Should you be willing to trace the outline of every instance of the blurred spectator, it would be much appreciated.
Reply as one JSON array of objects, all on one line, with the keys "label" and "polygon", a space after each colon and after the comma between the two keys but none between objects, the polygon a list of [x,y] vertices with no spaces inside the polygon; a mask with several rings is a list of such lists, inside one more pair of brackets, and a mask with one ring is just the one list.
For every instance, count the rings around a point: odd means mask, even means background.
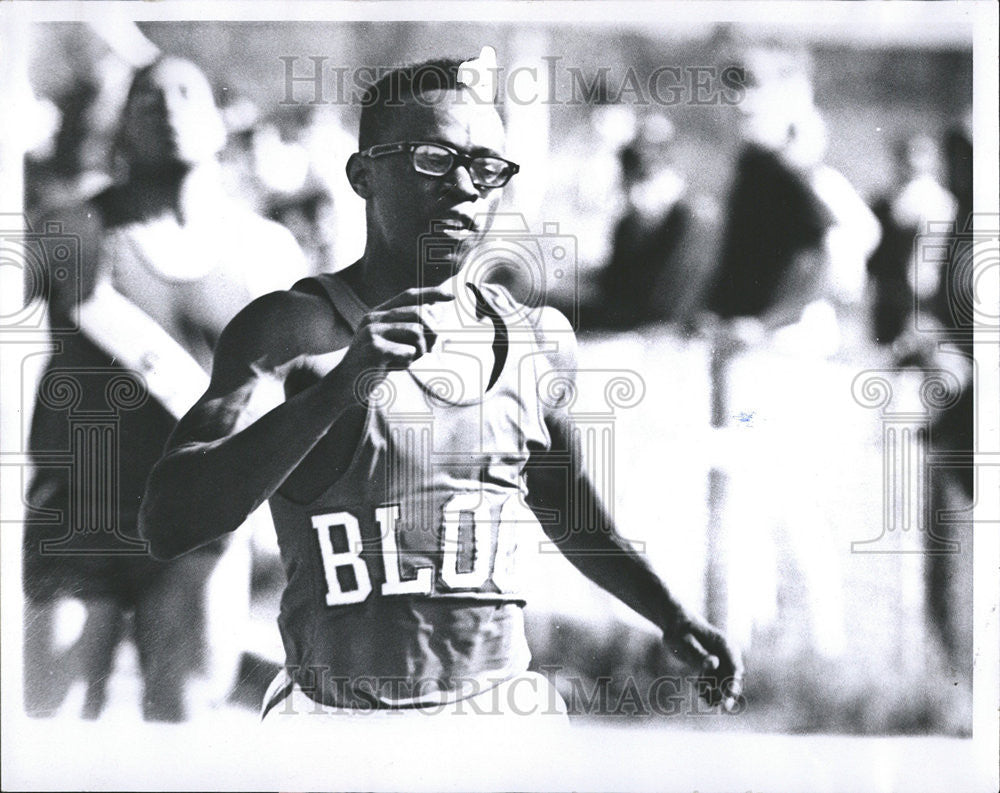
[{"label": "blurred spectator", "polygon": [[964,122],[949,129],[946,133],[944,147],[945,153],[947,186],[957,201],[958,220],[963,223],[972,215],[973,189],[973,146],[970,113]]},{"label": "blurred spectator", "polygon": [[303,189],[290,195],[271,196],[266,211],[267,217],[285,226],[293,235],[303,251],[311,271],[317,273],[334,269],[335,241],[332,234],[336,223],[333,198],[320,185],[307,185]]},{"label": "blurred spectator", "polygon": [[860,302],[865,261],[879,241],[879,224],[845,177],[823,162],[827,145],[825,123],[812,101],[808,76],[786,63],[782,53],[763,52],[755,56],[766,64],[775,57],[780,65],[775,75],[754,77],[741,108],[743,143],[728,200],[719,266],[708,301],[709,309],[751,340],[759,340],[767,330],[779,346],[828,355],[836,351],[841,343],[836,307]]},{"label": "blurred spectator", "polygon": [[[249,570],[246,549],[217,542],[169,564],[153,560],[137,537],[136,520],[145,480],[175,423],[207,386],[214,345],[227,322],[254,296],[288,286],[305,271],[302,255],[286,230],[255,215],[225,195],[217,158],[226,134],[205,75],[191,62],[167,56],[136,72],[128,93],[115,148],[120,180],[91,199],[52,214],[80,241],[81,259],[63,276],[49,274],[49,312],[52,329],[79,327],[79,332],[58,334],[54,353],[40,382],[29,445],[35,466],[29,490],[24,540],[25,638],[25,705],[31,716],[57,713],[72,689],[84,688],[81,716],[97,719],[104,707],[119,642],[131,622],[144,684],[142,707],[146,719],[176,721],[188,716],[197,677],[224,696],[232,682],[248,613]],[[72,429],[82,416],[114,417],[114,433],[102,447]],[[141,373],[150,398],[118,405],[116,388],[130,371]],[[207,590],[221,575],[225,600],[211,600]],[[69,450],[71,470],[51,463]],[[84,614],[75,631],[66,614]]]},{"label": "blurred spectator", "polygon": [[955,294],[969,295],[973,293],[972,278],[972,268],[957,268],[957,264],[965,259],[972,244],[971,223],[973,216],[973,149],[971,111],[962,123],[950,128],[945,136],[944,144],[947,187],[956,200],[956,229],[960,236],[960,242],[947,262],[944,277],[939,277],[937,289],[927,308],[949,327],[959,327],[971,333],[972,327],[970,318],[956,311],[949,301],[954,299]]},{"label": "blurred spectator", "polygon": [[796,321],[804,307],[818,294],[821,283],[818,253],[826,232],[834,221],[811,186],[807,167],[798,164],[805,156],[791,157],[789,153],[807,150],[810,139],[803,140],[798,121],[811,106],[811,88],[800,53],[762,48],[743,52],[747,90],[739,109],[743,145],[737,161],[726,207],[719,265],[708,308],[724,319],[746,317],[761,320],[770,316],[776,326]]},{"label": "blurred spectator", "polygon": [[[556,209],[546,208],[545,221],[556,217],[563,221],[559,231],[573,233],[577,239],[578,265],[584,272],[603,266],[610,258],[612,234],[619,207],[621,192],[621,169],[620,152],[636,134],[637,120],[634,106],[609,102],[605,92],[599,92],[594,104],[581,108],[580,115],[585,117],[574,120],[559,137],[559,145],[553,147],[548,159],[546,202],[559,202]],[[568,315],[577,314],[576,307],[566,306]],[[559,122],[559,114],[553,114],[552,123]]]},{"label": "blurred spectator", "polygon": [[220,110],[227,132],[227,143],[219,155],[223,181],[228,193],[244,203],[257,214],[264,214],[266,205],[266,192],[256,173],[255,137],[260,118],[260,110],[252,100],[231,90],[224,95]]},{"label": "blurred spectator", "polygon": [[264,116],[247,98],[235,97],[223,112],[230,130],[230,141],[222,157],[228,188],[256,211],[286,226],[299,244],[313,273],[336,270],[355,261],[363,250],[364,228],[363,202],[351,191],[344,172],[347,159],[356,147],[354,139],[340,125],[336,118],[307,105],[281,107]]},{"label": "blurred spectator", "polygon": [[[951,193],[946,193],[934,178],[906,202],[900,202],[911,214],[897,213],[908,219],[918,218],[921,230],[928,221],[939,223],[938,230],[954,221],[957,234],[947,235],[950,245],[948,258],[928,257],[931,261],[913,260],[913,228],[908,229],[910,242],[906,285],[910,311],[916,306],[921,315],[919,329],[913,322],[895,339],[893,350],[899,365],[916,367],[946,387],[946,393],[933,413],[923,480],[929,484],[928,526],[923,538],[927,552],[925,600],[929,622],[957,684],[969,691],[972,683],[973,623],[973,558],[974,538],[972,512],[975,502],[975,469],[973,465],[975,409],[971,320],[959,306],[950,305],[957,295],[972,295],[972,268],[966,266],[974,241],[968,224],[972,216],[972,140],[968,124],[952,128],[945,135],[946,180]],[[921,139],[921,146],[934,153],[935,165],[937,150],[932,140]],[[948,342],[942,342],[934,331],[950,330]]]},{"label": "blurred spectator", "polygon": [[301,132],[301,140],[308,154],[314,179],[312,194],[321,192],[330,198],[328,204],[322,196],[316,204],[314,213],[309,207],[305,208],[306,214],[314,214],[316,235],[314,244],[322,250],[325,256],[328,270],[341,269],[355,262],[363,254],[365,239],[365,202],[354,193],[345,174],[347,160],[357,147],[356,136],[345,127],[341,117],[330,109],[314,108]]},{"label": "blurred spectator", "polygon": [[673,168],[671,148],[675,135],[673,125],[664,115],[651,115],[643,120],[631,141],[620,150],[619,157],[626,208],[614,231],[610,261],[599,277],[599,291],[589,324],[605,324],[616,328],[635,327],[653,321],[684,323],[697,303],[705,281],[705,269],[694,266],[691,248],[694,225],[698,222],[688,197],[686,179]]},{"label": "blurred spectator", "polygon": [[927,453],[923,458],[923,481],[928,484],[926,513],[929,522],[924,533],[926,586],[924,593],[927,616],[934,636],[940,645],[957,685],[971,686],[973,650],[973,549],[974,539],[972,512],[974,506],[975,470],[972,459],[974,444],[974,395],[971,350],[966,344],[942,343],[931,335],[910,331],[900,336],[894,346],[898,365],[920,369],[942,389],[932,416]]},{"label": "blurred spectator", "polygon": [[108,186],[110,181],[106,154],[115,133],[132,70],[127,62],[105,43],[94,43],[102,51],[84,72],[77,74],[69,84],[54,97],[54,103],[59,112],[59,123],[51,148],[28,152],[25,161],[25,209],[29,219],[33,223],[56,207],[85,200]]},{"label": "blurred spectator", "polygon": [[[956,200],[937,180],[939,153],[934,140],[925,135],[916,135],[899,140],[894,150],[895,179],[893,189],[875,203],[874,211],[882,226],[882,240],[868,262],[868,271],[872,281],[874,294],[873,321],[875,340],[881,344],[891,344],[904,332],[914,308],[914,289],[910,284],[917,280],[919,289],[926,292],[934,291],[922,283],[927,280],[920,262],[914,262],[914,245],[917,234],[926,230],[927,223],[948,224],[955,222]],[[931,277],[937,283],[935,272]]]},{"label": "blurred spectator", "polygon": [[84,143],[91,129],[91,111],[98,94],[98,86],[90,80],[78,80],[50,105],[55,112],[53,134],[42,146],[27,150],[25,160],[25,211],[32,224],[54,206],[70,201],[83,199],[107,185],[107,176],[88,167]]},{"label": "blurred spectator", "polygon": [[[773,355],[755,360],[758,370],[768,372],[763,386],[775,392],[801,394],[780,417],[782,425],[796,437],[819,409],[814,388],[828,373],[827,359],[842,346],[838,307],[856,305],[861,299],[865,261],[880,238],[877,221],[845,177],[823,162],[827,145],[825,125],[813,101],[806,59],[801,53],[766,48],[747,52],[748,91],[740,107],[743,144],[728,199],[720,262],[706,305],[722,322],[716,329],[710,362],[712,426],[725,428],[740,412],[730,401],[730,382],[734,370],[761,349]],[[789,449],[765,466],[742,472],[742,479],[730,482],[728,470],[720,464],[709,473],[709,616],[721,620],[725,588],[738,586],[739,577],[715,557],[729,544],[720,537],[730,492],[752,493],[757,500],[781,500],[794,518],[785,535],[796,568],[804,582],[808,620],[815,650],[831,657],[842,652],[847,642],[841,575],[836,568],[832,530],[816,506],[801,455]],[[742,539],[757,557],[750,563],[758,574],[727,602],[762,603],[778,588],[762,571],[777,570],[775,528],[749,521]],[[749,638],[757,618],[769,619],[765,612],[743,609],[739,623],[726,626],[737,636]],[[778,481],[782,486],[763,499],[759,495]],[[761,461],[776,449],[760,449]]]}]

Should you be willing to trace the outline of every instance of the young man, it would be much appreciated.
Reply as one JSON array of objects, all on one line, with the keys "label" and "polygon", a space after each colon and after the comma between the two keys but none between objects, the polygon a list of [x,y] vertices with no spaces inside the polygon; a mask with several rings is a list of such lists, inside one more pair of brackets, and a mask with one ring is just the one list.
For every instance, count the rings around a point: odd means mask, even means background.
[{"label": "young man", "polygon": [[[237,316],[220,338],[209,390],[181,421],[149,481],[139,523],[155,554],[174,558],[235,529],[250,512],[269,498],[288,579],[279,620],[287,655],[286,678],[274,685],[264,711],[287,712],[291,701],[333,710],[427,708],[509,685],[525,672],[529,660],[522,621],[523,596],[516,585],[517,534],[538,525],[583,572],[657,625],[678,654],[703,674],[707,698],[732,706],[740,691],[741,663],[719,632],[678,605],[647,564],[614,530],[585,478],[564,400],[540,384],[544,377],[570,377],[575,365],[571,328],[555,310],[527,311],[499,288],[479,281],[462,263],[488,235],[503,187],[519,168],[504,158],[504,128],[495,106],[463,81],[459,62],[435,61],[393,72],[371,87],[363,103],[358,152],[346,164],[351,186],[367,203],[367,244],[363,258],[340,273],[320,276],[256,301]],[[286,399],[265,415],[252,420],[249,410],[261,388],[281,384]],[[579,522],[585,514],[601,518],[596,525]]]},{"label": "young man", "polygon": [[[217,155],[225,143],[225,129],[206,76],[190,61],[166,57],[136,72],[126,100],[115,153],[126,172],[118,182],[83,204],[53,214],[68,233],[80,236],[81,261],[50,271],[50,317],[56,349],[41,379],[30,435],[35,467],[27,503],[38,512],[28,520],[24,533],[25,643],[25,699],[28,712],[42,717],[57,712],[81,677],[85,688],[82,716],[97,719],[104,707],[118,644],[130,616],[143,677],[142,707],[146,719],[178,722],[188,716],[195,680],[206,698],[223,697],[235,680],[240,619],[249,619],[249,564],[247,549],[211,542],[187,557],[167,563],[150,557],[137,535],[139,503],[147,477],[174,426],[207,386],[213,347],[223,328],[253,298],[296,282],[306,272],[304,259],[287,230],[254,214],[224,193]],[[59,635],[73,602],[86,617],[78,638]],[[223,599],[209,601],[211,583],[222,585]],[[141,373],[145,389],[131,388],[133,372]],[[72,454],[71,471],[53,461]]]}]

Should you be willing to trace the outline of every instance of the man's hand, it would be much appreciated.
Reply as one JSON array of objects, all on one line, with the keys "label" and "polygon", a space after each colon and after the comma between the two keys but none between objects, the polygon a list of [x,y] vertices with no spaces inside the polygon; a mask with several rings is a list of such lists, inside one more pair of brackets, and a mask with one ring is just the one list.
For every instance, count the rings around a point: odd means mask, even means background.
[{"label": "man's hand", "polygon": [[440,287],[427,287],[407,290],[374,308],[364,316],[341,365],[337,370],[351,373],[358,376],[366,372],[379,371],[402,370],[429,351],[434,346],[435,334],[421,317],[421,307],[441,301],[455,300],[454,294]]},{"label": "man's hand", "polygon": [[697,617],[689,616],[684,618],[673,637],[664,637],[672,653],[690,666],[699,670],[698,689],[700,695],[711,705],[721,704],[727,712],[736,713],[742,711],[743,669],[739,653],[717,629]]}]

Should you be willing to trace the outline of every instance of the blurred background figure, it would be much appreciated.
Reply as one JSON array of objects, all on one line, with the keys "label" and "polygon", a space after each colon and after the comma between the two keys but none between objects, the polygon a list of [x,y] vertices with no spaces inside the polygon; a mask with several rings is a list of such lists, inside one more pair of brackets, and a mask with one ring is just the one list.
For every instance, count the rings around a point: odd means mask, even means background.
[{"label": "blurred background figure", "polygon": [[[719,266],[706,305],[722,322],[715,330],[710,360],[712,426],[721,430],[753,422],[758,407],[737,402],[739,392],[746,399],[746,378],[754,378],[758,398],[783,408],[755,419],[774,422],[751,452],[756,464],[733,472],[734,455],[716,462],[709,474],[709,613],[745,641],[774,621],[782,578],[792,574],[802,580],[803,624],[818,655],[834,658],[845,652],[847,620],[842,572],[838,570],[835,533],[811,493],[815,468],[804,470],[803,461],[818,466],[818,450],[799,450],[800,434],[808,428],[812,444],[823,445],[824,428],[815,418],[836,407],[819,401],[816,386],[831,375],[827,359],[842,347],[840,318],[860,305],[866,259],[880,238],[877,221],[845,176],[823,163],[827,147],[826,126],[814,102],[808,55],[795,49],[753,46],[742,53],[748,89],[739,107],[741,144],[726,207]],[[779,502],[784,506],[780,517],[767,515],[759,504]],[[734,514],[748,515],[737,537],[729,528]],[[726,563],[727,553],[741,560],[739,565]]]},{"label": "blurred background figure", "polygon": [[[546,161],[548,192],[545,217],[567,216],[575,219],[568,226],[576,238],[580,258],[588,265],[581,274],[581,294],[564,295],[558,292],[558,281],[545,297],[562,303],[568,317],[583,313],[566,301],[580,301],[585,309],[586,324],[601,325],[600,311],[589,307],[598,302],[599,272],[611,256],[615,213],[624,211],[620,152],[636,134],[638,118],[635,108],[629,105],[610,101],[606,84],[596,77],[594,95],[581,107],[558,147],[552,147]],[[554,107],[552,123],[565,122]],[[555,210],[547,207],[554,202]],[[565,232],[565,222],[560,228]]]},{"label": "blurred background figure", "polygon": [[[134,72],[114,144],[114,183],[89,200],[49,211],[48,216],[80,239],[81,262],[67,278],[49,274],[49,322],[52,328],[79,327],[79,333],[57,335],[53,355],[40,381],[29,445],[36,468],[30,484],[24,540],[25,640],[25,704],[30,715],[49,716],[66,706],[86,718],[98,718],[119,678],[114,675],[119,642],[130,635],[137,649],[143,689],[139,694],[145,719],[177,722],[228,693],[248,623],[249,551],[245,544],[214,543],[170,564],[151,559],[137,538],[136,519],[145,481],[176,421],[206,388],[215,344],[223,327],[255,296],[290,285],[307,270],[302,255],[288,231],[256,215],[225,193],[218,157],[227,137],[206,76],[193,62],[166,55]],[[116,412],[116,429],[107,446],[89,445],[70,430],[74,414]],[[114,403],[115,386],[129,371],[142,374],[150,398],[125,405]],[[45,463],[69,448],[72,471]],[[251,519],[268,521],[260,511]]]},{"label": "blurred background figure", "polygon": [[[974,535],[972,518],[974,505],[975,471],[973,464],[975,412],[971,339],[943,343],[911,331],[901,334],[894,344],[895,364],[922,372],[924,382],[941,390],[931,413],[922,473],[926,488],[926,529],[922,537],[925,552],[924,589],[925,612],[932,639],[945,662],[944,668],[955,686],[962,686],[962,695],[971,695],[973,648],[973,571]],[[968,716],[959,699],[956,718]]]},{"label": "blurred background figure", "polygon": [[957,201],[957,215],[960,222],[965,223],[972,214],[973,204],[973,150],[971,109],[960,124],[953,125],[946,131],[944,143],[945,165],[947,186]]},{"label": "blurred background figure", "polygon": [[697,236],[696,224],[705,224],[696,214],[689,197],[686,179],[677,171],[672,149],[676,131],[668,117],[662,114],[650,114],[641,120],[633,138],[618,151],[625,210],[614,229],[609,263],[599,274],[598,290],[586,320],[587,327],[634,328],[654,321],[684,325],[698,305],[708,275],[703,258],[697,258],[693,243]]},{"label": "blurred background figure", "polygon": [[949,127],[944,136],[945,183],[955,200],[955,219],[957,230],[964,238],[954,253],[945,264],[945,270],[937,276],[937,288],[930,300],[927,307],[948,326],[959,328],[971,334],[972,329],[971,318],[955,311],[955,299],[958,294],[967,295],[972,294],[972,267],[957,268],[958,263],[963,262],[971,244],[971,237],[973,214],[973,147],[971,110],[967,110],[963,115],[962,121]]},{"label": "blurred background figure", "polygon": [[[314,239],[302,243],[305,250],[316,250],[312,261],[323,262],[325,271],[342,269],[358,260],[364,251],[364,202],[353,192],[345,175],[346,162],[357,147],[356,137],[348,129],[340,115],[329,108],[310,107],[297,134],[310,162],[310,176],[305,187],[301,192],[302,200],[300,204],[302,217],[313,231]],[[280,214],[272,214],[274,218],[280,220]]]},{"label": "blurred background figure", "polygon": [[246,97],[232,98],[224,114],[230,127],[230,141],[222,157],[230,192],[243,200],[256,211],[288,228],[304,253],[311,273],[338,270],[354,262],[363,252],[364,205],[353,192],[345,188],[344,164],[357,145],[333,113],[308,105],[279,106],[265,115]]},{"label": "blurred background figure", "polygon": [[[36,221],[55,207],[74,201],[82,201],[108,186],[107,152],[115,133],[121,109],[121,99],[126,92],[132,72],[129,62],[113,52],[103,52],[84,73],[79,74],[45,108],[51,113],[52,134],[46,144],[28,152],[25,161],[25,209],[29,220]],[[143,47],[141,52],[129,53],[141,58],[149,58],[150,51]]]},{"label": "blurred background figure", "polygon": [[751,48],[744,54],[748,91],[740,106],[742,144],[728,198],[719,266],[708,307],[751,341],[759,340],[764,330],[775,332],[775,341],[784,347],[797,347],[815,354],[833,355],[841,344],[836,308],[855,307],[861,298],[866,258],[879,241],[879,225],[847,178],[823,162],[827,147],[826,126],[813,101],[808,55],[796,50],[765,47]]},{"label": "blurred background figure", "polygon": [[[928,279],[913,257],[917,234],[926,232],[928,223],[952,224],[956,220],[957,201],[938,180],[940,160],[937,144],[930,136],[920,134],[899,139],[893,151],[894,183],[892,189],[874,204],[874,211],[881,224],[882,234],[881,242],[868,261],[868,272],[872,283],[874,340],[880,344],[892,344],[909,326],[914,308],[914,279],[920,274],[922,283]],[[937,288],[937,278],[932,274],[933,285],[921,283],[918,288],[929,296]]]},{"label": "blurred background figure", "polygon": [[69,195],[77,194],[81,196],[92,193],[107,183],[107,176],[95,174],[96,180],[90,178],[83,166],[81,144],[87,123],[86,111],[93,103],[97,90],[91,81],[80,80],[66,90],[55,100],[35,100],[28,123],[33,132],[33,139],[28,145],[25,158],[25,214],[33,221],[54,204],[62,202]]},{"label": "blurred background figure", "polygon": [[[974,538],[972,512],[975,502],[975,470],[973,464],[975,412],[971,318],[963,310],[962,298],[974,292],[970,262],[972,244],[972,138],[968,121],[948,128],[943,137],[946,188],[937,179],[941,155],[935,140],[924,134],[901,140],[897,149],[902,190],[878,206],[886,232],[898,241],[895,258],[871,259],[877,267],[892,274],[890,285],[906,297],[905,305],[887,300],[894,313],[874,317],[879,343],[889,344],[896,364],[915,369],[944,388],[943,397],[933,411],[927,442],[928,452],[923,471],[928,488],[925,583],[926,611],[932,635],[943,653],[947,669],[957,685],[971,692],[973,637],[972,608]],[[918,244],[918,234],[947,243],[947,257],[921,255],[926,249]]]}]

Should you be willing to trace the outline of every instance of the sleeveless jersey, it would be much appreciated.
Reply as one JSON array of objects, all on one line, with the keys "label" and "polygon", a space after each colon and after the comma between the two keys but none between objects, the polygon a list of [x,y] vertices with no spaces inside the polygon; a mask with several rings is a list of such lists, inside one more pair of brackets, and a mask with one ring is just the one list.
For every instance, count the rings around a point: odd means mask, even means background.
[{"label": "sleeveless jersey", "polygon": [[[287,580],[279,620],[290,676],[315,700],[330,705],[367,708],[420,706],[468,697],[525,670],[530,659],[523,628],[524,594],[517,580],[518,537],[539,530],[537,519],[525,504],[525,468],[530,452],[550,447],[537,392],[540,349],[532,325],[517,316],[519,307],[500,289],[486,284],[475,292],[479,311],[492,319],[492,330],[472,343],[493,345],[493,372],[483,372],[482,389],[469,389],[446,363],[459,361],[458,343],[440,341],[408,370],[391,372],[369,389],[363,431],[347,470],[312,503],[296,503],[279,490],[270,501]],[[337,312],[355,330],[367,308],[338,275],[317,276]],[[433,355],[434,350],[454,344],[450,355]]]}]

